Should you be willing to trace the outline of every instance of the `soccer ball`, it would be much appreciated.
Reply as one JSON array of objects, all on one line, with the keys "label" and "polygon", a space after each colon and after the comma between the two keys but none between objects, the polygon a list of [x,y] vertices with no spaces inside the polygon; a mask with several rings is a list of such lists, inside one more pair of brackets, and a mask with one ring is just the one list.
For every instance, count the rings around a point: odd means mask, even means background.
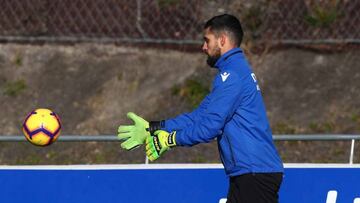
[{"label": "soccer ball", "polygon": [[56,140],[60,134],[61,127],[61,123],[59,118],[57,114],[52,111],[48,109],[42,109],[37,109],[29,113],[25,120],[24,120],[22,129],[25,136],[28,141],[33,144],[39,146],[47,146],[51,144],[56,141]]}]

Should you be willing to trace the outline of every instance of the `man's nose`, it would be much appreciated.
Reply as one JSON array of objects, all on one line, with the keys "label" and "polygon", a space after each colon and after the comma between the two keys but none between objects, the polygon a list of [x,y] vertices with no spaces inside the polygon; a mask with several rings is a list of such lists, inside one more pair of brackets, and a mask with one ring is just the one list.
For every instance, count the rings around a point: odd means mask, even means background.
[{"label": "man's nose", "polygon": [[206,43],[205,42],[202,46],[202,51],[206,53],[208,48]]}]

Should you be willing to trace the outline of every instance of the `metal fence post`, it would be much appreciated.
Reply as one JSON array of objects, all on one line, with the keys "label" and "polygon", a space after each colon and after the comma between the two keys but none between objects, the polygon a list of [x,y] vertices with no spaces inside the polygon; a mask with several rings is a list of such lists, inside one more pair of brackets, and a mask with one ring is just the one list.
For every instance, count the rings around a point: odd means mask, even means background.
[{"label": "metal fence post", "polygon": [[149,164],[149,160],[147,156],[145,154],[145,163],[146,165]]},{"label": "metal fence post", "polygon": [[350,154],[349,163],[350,165],[353,164],[353,159],[354,151],[355,139],[352,139],[351,143],[351,147]]}]

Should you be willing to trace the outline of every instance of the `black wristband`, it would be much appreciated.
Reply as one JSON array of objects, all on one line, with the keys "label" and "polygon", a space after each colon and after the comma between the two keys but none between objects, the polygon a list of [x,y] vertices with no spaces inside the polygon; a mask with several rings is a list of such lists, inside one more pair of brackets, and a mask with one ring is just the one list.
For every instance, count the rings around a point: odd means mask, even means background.
[{"label": "black wristband", "polygon": [[165,121],[163,120],[161,121],[150,121],[149,124],[149,128],[147,130],[151,133],[149,134],[153,135],[155,131],[160,130],[164,127]]}]

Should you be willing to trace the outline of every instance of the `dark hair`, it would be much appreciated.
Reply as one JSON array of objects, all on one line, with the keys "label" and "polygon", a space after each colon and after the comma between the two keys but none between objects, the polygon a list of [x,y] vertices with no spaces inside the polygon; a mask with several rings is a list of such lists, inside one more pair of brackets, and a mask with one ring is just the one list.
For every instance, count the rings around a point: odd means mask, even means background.
[{"label": "dark hair", "polygon": [[243,35],[243,31],[240,22],[235,16],[227,14],[223,14],[214,17],[207,21],[204,26],[204,30],[208,28],[218,37],[221,32],[227,32],[227,33],[230,38],[234,43],[236,45],[239,47],[242,41]]}]

